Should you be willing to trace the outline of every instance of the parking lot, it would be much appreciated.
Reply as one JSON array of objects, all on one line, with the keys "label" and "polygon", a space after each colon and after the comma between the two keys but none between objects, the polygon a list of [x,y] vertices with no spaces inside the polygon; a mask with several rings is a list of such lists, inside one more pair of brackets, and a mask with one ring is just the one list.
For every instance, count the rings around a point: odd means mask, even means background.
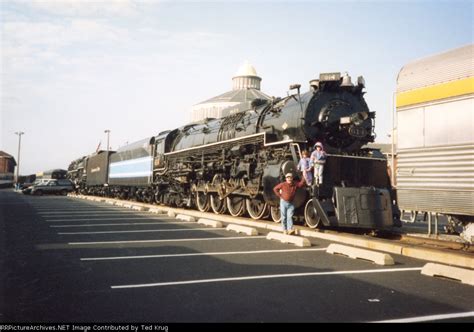
[{"label": "parking lot", "polygon": [[9,190],[0,190],[1,242],[1,282],[0,321],[13,322],[55,322],[59,321],[92,322],[333,322],[424,321],[474,322],[474,287],[448,280],[424,276],[419,273],[426,262],[392,254],[396,265],[380,266],[368,261],[351,259],[325,253],[330,242],[318,239],[311,239],[312,247],[302,248],[265,239],[265,232],[253,237],[174,218],[99,203],[58,196],[33,197],[21,195]]}]

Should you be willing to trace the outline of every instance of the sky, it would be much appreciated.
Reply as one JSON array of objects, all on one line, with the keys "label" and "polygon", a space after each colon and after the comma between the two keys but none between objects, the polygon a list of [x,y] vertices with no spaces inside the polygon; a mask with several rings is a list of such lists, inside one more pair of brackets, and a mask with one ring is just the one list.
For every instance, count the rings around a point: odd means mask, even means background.
[{"label": "sky", "polygon": [[392,125],[392,101],[398,73],[404,64],[417,59],[473,43],[474,19],[474,1],[245,1],[200,1],[104,0],[100,1],[58,0],[0,0],[0,69],[0,149],[17,158],[18,138],[15,132],[22,131],[20,174],[30,174],[53,168],[67,168],[71,160],[94,152],[101,142],[101,148],[106,148],[107,137],[103,130],[110,130],[110,147],[115,149],[132,142],[153,136],[164,130],[177,128],[189,122],[191,106],[232,89],[232,77],[247,59],[262,78],[261,90],[271,96],[286,96],[290,84],[300,83],[304,92],[309,89],[309,81],[318,77],[320,72],[347,72],[355,79],[362,74],[366,82],[366,100],[371,110],[376,112],[376,142],[389,142]]}]

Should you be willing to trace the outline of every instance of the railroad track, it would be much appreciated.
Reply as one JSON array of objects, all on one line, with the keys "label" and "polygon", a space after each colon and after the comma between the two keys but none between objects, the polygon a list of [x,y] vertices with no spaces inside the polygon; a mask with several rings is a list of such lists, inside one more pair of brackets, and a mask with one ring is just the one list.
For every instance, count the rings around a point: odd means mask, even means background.
[{"label": "railroad track", "polygon": [[398,239],[401,243],[405,243],[415,245],[420,245],[432,248],[444,249],[461,250],[468,253],[474,253],[474,247],[468,243],[463,241],[459,236],[449,236],[453,239],[439,239],[428,237],[424,234],[399,234],[400,239]]}]

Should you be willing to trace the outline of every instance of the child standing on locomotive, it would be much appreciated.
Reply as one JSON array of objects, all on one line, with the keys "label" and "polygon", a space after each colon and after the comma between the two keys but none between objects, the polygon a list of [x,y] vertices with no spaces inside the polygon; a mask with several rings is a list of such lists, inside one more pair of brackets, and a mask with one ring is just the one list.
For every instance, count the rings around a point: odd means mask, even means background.
[{"label": "child standing on locomotive", "polygon": [[293,222],[292,218],[294,213],[295,207],[293,204],[293,200],[296,194],[296,190],[304,186],[305,184],[305,180],[303,176],[301,181],[296,184],[293,180],[293,173],[287,173],[285,177],[286,181],[278,184],[273,189],[274,193],[280,198],[280,203],[281,221],[284,233],[290,235],[296,231],[293,228]]},{"label": "child standing on locomotive", "polygon": [[311,157],[311,162],[312,162],[314,166],[314,170],[315,184],[319,185],[323,183],[323,175],[324,165],[326,161],[326,153],[323,148],[323,146],[321,142],[317,142],[315,145],[315,150],[312,152]]},{"label": "child standing on locomotive", "polygon": [[305,180],[307,185],[310,186],[312,182],[313,178],[313,175],[311,171],[312,166],[311,164],[311,160],[309,157],[309,152],[305,150],[302,153],[302,157],[299,162],[297,169],[302,172],[303,172],[303,176]]}]

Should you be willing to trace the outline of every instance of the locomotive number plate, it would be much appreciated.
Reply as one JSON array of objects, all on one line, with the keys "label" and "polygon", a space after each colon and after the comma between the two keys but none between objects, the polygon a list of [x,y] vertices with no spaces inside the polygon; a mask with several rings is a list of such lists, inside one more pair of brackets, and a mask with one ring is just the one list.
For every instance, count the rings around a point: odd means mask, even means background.
[{"label": "locomotive number plate", "polygon": [[356,126],[351,126],[348,131],[351,136],[358,137],[365,137],[367,134],[367,132],[365,128]]}]

